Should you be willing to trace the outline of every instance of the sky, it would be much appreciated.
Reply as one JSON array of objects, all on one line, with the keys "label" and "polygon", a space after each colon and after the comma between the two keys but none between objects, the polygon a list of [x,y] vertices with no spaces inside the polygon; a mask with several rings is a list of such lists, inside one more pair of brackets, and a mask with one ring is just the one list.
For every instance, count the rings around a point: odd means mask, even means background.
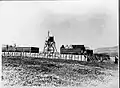
[{"label": "sky", "polygon": [[58,50],[58,52],[61,45],[79,44],[83,44],[88,47],[92,49],[103,47],[115,46],[118,45],[118,1],[116,0],[89,0],[65,1],[55,0],[53,1],[10,1],[0,2],[0,27],[1,33],[0,35],[2,40],[2,44],[12,44],[16,43],[18,47],[19,46],[32,46],[39,47],[41,51],[42,50],[43,50],[48,30],[49,30],[51,34],[55,37],[56,46]]}]

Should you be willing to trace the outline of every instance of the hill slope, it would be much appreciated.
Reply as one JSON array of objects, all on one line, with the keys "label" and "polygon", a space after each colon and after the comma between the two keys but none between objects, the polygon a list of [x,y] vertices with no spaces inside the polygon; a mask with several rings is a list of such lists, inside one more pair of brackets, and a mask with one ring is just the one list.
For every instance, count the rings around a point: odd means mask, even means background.
[{"label": "hill slope", "polygon": [[98,48],[94,50],[94,53],[106,53],[110,55],[110,56],[114,56],[118,55],[118,46],[113,46],[115,47],[106,47]]}]

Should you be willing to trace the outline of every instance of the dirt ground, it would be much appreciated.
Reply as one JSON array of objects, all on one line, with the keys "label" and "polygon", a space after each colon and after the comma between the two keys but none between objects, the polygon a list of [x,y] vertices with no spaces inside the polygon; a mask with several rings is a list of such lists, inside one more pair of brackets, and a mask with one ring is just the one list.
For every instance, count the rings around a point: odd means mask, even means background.
[{"label": "dirt ground", "polygon": [[35,88],[40,87],[44,88],[48,87],[51,88],[55,87],[59,88],[63,87],[67,88],[79,88],[77,87],[84,88],[118,88],[119,82],[118,77],[119,79],[118,69],[118,65],[111,62],[110,61],[101,63],[95,62],[89,62],[64,60],[59,59],[61,60],[42,58],[17,58],[19,57],[13,58],[9,58],[3,57],[2,60],[2,85],[3,87],[1,88],[9,88],[13,87],[24,88],[22,87],[29,88]]}]

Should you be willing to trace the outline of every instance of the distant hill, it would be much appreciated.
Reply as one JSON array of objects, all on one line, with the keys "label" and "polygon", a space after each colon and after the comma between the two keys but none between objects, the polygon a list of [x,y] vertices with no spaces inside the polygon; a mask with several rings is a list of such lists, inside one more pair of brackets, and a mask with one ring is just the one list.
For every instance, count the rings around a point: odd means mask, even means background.
[{"label": "distant hill", "polygon": [[94,50],[94,53],[106,53],[110,55],[110,56],[114,56],[118,55],[118,46],[113,46],[115,47],[106,47],[98,48]]}]

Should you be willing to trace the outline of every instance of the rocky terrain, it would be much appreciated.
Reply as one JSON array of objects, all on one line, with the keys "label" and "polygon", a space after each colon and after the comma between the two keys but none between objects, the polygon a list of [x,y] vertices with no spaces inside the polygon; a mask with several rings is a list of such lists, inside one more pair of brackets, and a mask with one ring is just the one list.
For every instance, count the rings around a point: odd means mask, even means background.
[{"label": "rocky terrain", "polygon": [[[2,88],[10,86],[33,87],[33,86],[40,87],[80,87],[92,87],[97,87],[100,85],[107,85],[112,82],[113,84],[112,80],[117,80],[118,78],[118,65],[111,62],[105,62],[101,63],[96,62],[96,63],[80,61],[74,61],[58,59],[59,60],[54,59],[40,58],[14,58],[2,57],[2,83],[3,87]],[[108,88],[110,88],[109,86]],[[117,86],[116,88],[118,88]]]}]

